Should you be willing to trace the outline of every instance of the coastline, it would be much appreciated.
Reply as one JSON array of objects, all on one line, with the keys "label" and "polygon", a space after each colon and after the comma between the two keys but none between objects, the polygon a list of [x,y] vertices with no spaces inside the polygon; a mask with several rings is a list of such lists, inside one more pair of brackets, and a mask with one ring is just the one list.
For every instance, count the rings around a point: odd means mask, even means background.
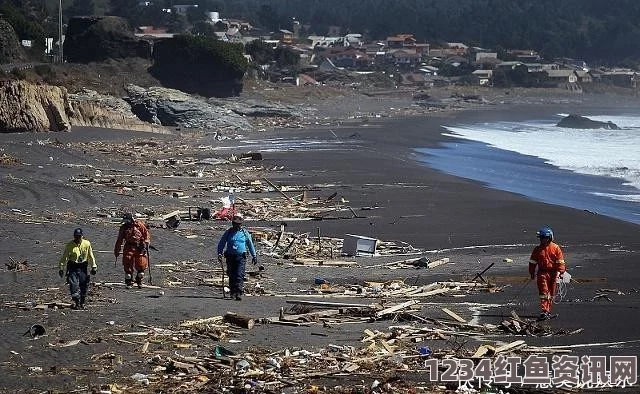
[{"label": "coastline", "polygon": [[[247,135],[246,139],[334,140],[344,141],[340,150],[290,150],[264,153],[265,167],[285,166],[285,171],[269,175],[278,185],[332,185],[313,190],[311,195],[326,196],[335,191],[353,207],[369,207],[374,209],[356,211],[363,219],[289,222],[288,231],[314,234],[318,227],[325,236],[341,237],[348,233],[370,236],[385,240],[400,240],[426,250],[431,258],[450,257],[451,263],[433,271],[299,267],[283,265],[267,257],[262,259],[268,267],[263,285],[282,296],[252,296],[235,305],[219,298],[219,289],[199,286],[181,289],[166,288],[163,298],[153,298],[148,290],[126,292],[117,287],[96,289],[101,299],[116,299],[117,303],[95,302],[87,312],[50,311],[46,313],[8,309],[2,321],[6,328],[0,336],[4,380],[0,390],[32,392],[54,388],[65,392],[78,388],[73,374],[25,374],[25,367],[34,366],[68,368],[90,362],[91,356],[109,351],[124,355],[125,367],[111,369],[106,376],[90,371],[83,384],[90,385],[126,380],[135,372],[149,372],[150,368],[135,346],[112,341],[110,335],[142,325],[160,325],[221,314],[228,310],[255,316],[276,316],[286,300],[312,284],[318,275],[335,284],[351,284],[369,280],[383,281],[401,278],[407,283],[428,284],[438,280],[468,280],[491,263],[497,264],[486,276],[506,286],[503,292],[454,298],[441,297],[425,302],[422,314],[433,317],[441,305],[453,305],[461,315],[473,316],[466,303],[498,304],[479,321],[495,324],[513,308],[523,315],[537,312],[535,286],[518,295],[520,283],[506,277],[526,277],[526,263],[539,225],[552,225],[567,256],[568,267],[576,279],[606,277],[605,281],[585,281],[570,288],[570,303],[555,306],[561,317],[550,324],[559,329],[585,328],[581,334],[561,337],[525,338],[528,343],[544,345],[577,344],[613,341],[610,322],[615,320],[629,322],[617,330],[616,340],[636,340],[634,311],[640,304],[636,293],[631,292],[637,285],[637,259],[640,254],[639,226],[573,209],[536,202],[516,194],[490,189],[478,182],[459,178],[422,166],[412,152],[416,144],[435,148],[451,138],[441,135],[441,125],[451,119],[476,120],[523,116],[511,107],[437,113],[424,117],[349,120],[315,129],[283,130]],[[94,206],[143,207],[167,198],[135,199],[66,187],[63,183],[75,172],[59,168],[58,163],[97,163],[129,170],[129,165],[108,155],[87,155],[73,150],[75,141],[89,140],[129,141],[131,135],[117,131],[80,129],[69,134],[57,135],[63,147],[28,145],[24,142],[55,137],[39,135],[2,136],[0,147],[28,160],[31,166],[8,168],[4,183],[25,190],[21,196],[14,189],[0,196],[9,202],[3,208],[26,207],[43,211],[87,210]],[[55,276],[54,267],[60,246],[77,223],[20,224],[14,219],[2,217],[0,222],[7,231],[0,255],[34,262],[35,271],[2,276],[0,287],[3,302],[38,297],[37,288],[59,288],[53,292],[65,298],[65,288]],[[318,348],[331,344],[359,346],[363,328],[384,328],[393,323],[382,321],[369,325],[350,325],[322,328],[263,325],[241,333],[241,343],[219,342],[237,352],[251,348]],[[205,262],[212,258],[213,246],[226,224],[205,221],[197,230],[206,236],[188,240],[169,230],[152,229],[153,242],[161,248],[156,264],[190,259]],[[90,222],[80,223],[97,250],[108,251],[113,247],[114,227]],[[88,346],[55,349],[46,343],[84,338],[87,326],[105,340]],[[109,253],[98,253],[99,280],[120,281],[121,269],[112,265]],[[576,354],[638,354],[638,344],[628,344],[621,347],[586,347]],[[612,296],[612,303],[587,301],[602,287],[618,288],[628,296]],[[33,323],[45,324],[50,337],[34,341],[20,336]],[[152,136],[157,139],[188,143],[213,142],[213,136],[186,142],[176,135]],[[248,227],[276,227],[280,223],[248,221]],[[212,192],[202,195],[197,202],[204,203],[224,194]],[[154,271],[154,280],[160,282],[172,275],[164,271]],[[363,268],[379,261],[363,257],[356,259]],[[446,342],[436,340],[428,342],[433,348],[447,347]],[[525,106],[523,112],[536,113],[544,108]],[[224,141],[220,146],[235,144],[239,141]],[[131,383],[133,392],[145,392]],[[513,340],[508,338],[490,338],[489,341]],[[506,256],[515,262],[510,264],[502,262]],[[149,134],[139,133],[136,137],[151,138]],[[310,335],[320,330],[325,336]],[[104,324],[115,320],[114,326]]]}]

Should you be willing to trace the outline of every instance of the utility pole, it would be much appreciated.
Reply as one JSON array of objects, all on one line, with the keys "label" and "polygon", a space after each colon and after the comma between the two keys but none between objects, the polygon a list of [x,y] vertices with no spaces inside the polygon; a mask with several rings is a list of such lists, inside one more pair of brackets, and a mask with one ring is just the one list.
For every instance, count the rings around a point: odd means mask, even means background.
[{"label": "utility pole", "polygon": [[59,0],[59,10],[58,21],[59,27],[58,25],[59,43],[59,52],[58,50],[59,56],[59,62],[62,63],[64,62],[63,40],[63,31],[62,4],[62,0]]}]

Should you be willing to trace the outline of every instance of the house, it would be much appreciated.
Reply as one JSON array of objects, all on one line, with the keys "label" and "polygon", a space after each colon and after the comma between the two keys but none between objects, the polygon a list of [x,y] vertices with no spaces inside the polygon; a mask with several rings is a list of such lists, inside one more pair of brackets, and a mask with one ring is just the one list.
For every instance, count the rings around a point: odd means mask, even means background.
[{"label": "house", "polygon": [[405,49],[401,49],[388,53],[388,56],[395,65],[403,68],[415,68],[419,64],[421,60],[421,56],[414,51],[409,50]]},{"label": "house", "polygon": [[593,82],[593,78],[592,74],[588,71],[580,70],[576,70],[576,74],[578,78],[578,82],[581,83],[589,83]]},{"label": "house", "polygon": [[344,36],[343,45],[345,47],[361,47],[363,43],[363,38],[361,34],[348,34]]},{"label": "house", "polygon": [[308,39],[311,40],[311,48],[326,48],[335,46],[344,43],[344,37],[336,37],[314,36],[309,36]]},{"label": "house", "polygon": [[351,48],[351,49],[342,50],[337,52],[330,53],[325,55],[326,58],[330,60],[334,65],[338,67],[353,68],[365,68],[371,65],[372,63],[371,59],[366,53],[356,49]]},{"label": "house", "polygon": [[416,41],[413,35],[409,34],[398,34],[398,35],[387,37],[386,42],[386,46],[391,49],[398,49],[406,47],[415,45]]},{"label": "house", "polygon": [[447,43],[449,51],[455,51],[455,55],[462,56],[466,55],[469,49],[470,48],[466,45],[462,43],[454,42]]},{"label": "house", "polygon": [[578,82],[578,77],[574,70],[562,69],[560,70],[546,70],[547,78],[552,81],[558,86],[565,86],[569,84],[574,84]]},{"label": "house", "polygon": [[478,82],[480,86],[488,86],[491,84],[491,80],[493,76],[493,70],[476,70],[472,72],[472,75],[478,79]]},{"label": "house", "polygon": [[497,52],[477,52],[475,55],[475,62],[477,63],[481,63],[486,59],[497,59]]},{"label": "house", "polygon": [[175,35],[172,33],[168,33],[166,28],[163,28],[151,26],[140,26],[136,28],[135,33],[134,33],[136,37],[145,38],[156,39],[171,38]]},{"label": "house", "polygon": [[280,42],[283,44],[289,45],[293,43],[293,32],[290,31],[285,29],[280,29],[278,33],[276,35]]}]

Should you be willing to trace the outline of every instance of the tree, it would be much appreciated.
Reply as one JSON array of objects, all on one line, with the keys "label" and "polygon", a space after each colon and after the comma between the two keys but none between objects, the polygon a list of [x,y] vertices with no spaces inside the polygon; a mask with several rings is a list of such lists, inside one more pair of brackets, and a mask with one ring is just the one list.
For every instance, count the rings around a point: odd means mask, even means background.
[{"label": "tree", "polygon": [[275,54],[274,50],[271,45],[267,43],[262,40],[255,40],[245,45],[245,49],[246,53],[252,57],[254,63],[261,65],[270,63],[274,58]]},{"label": "tree", "polygon": [[74,16],[89,16],[95,14],[95,4],[93,0],[73,0],[72,4],[65,12],[68,17]]},{"label": "tree", "polygon": [[207,96],[224,96],[237,95],[242,89],[242,79],[247,69],[247,62],[245,58],[242,44],[230,43],[203,36],[179,35],[173,38],[157,42],[154,47],[153,57],[154,63],[150,71],[157,78],[165,85],[191,93],[195,93]]},{"label": "tree", "polygon": [[274,54],[274,58],[278,67],[283,68],[291,67],[296,68],[299,63],[300,59],[300,55],[288,47],[279,46],[275,49]]},{"label": "tree", "polygon": [[212,24],[208,22],[204,21],[198,21],[200,22],[196,22],[191,30],[192,34],[205,36],[212,37],[216,37],[215,32],[215,30]]}]

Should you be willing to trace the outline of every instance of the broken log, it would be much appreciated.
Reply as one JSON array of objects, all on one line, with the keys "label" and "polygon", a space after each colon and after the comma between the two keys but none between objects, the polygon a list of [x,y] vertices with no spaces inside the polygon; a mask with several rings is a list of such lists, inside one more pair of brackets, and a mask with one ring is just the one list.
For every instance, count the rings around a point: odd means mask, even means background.
[{"label": "broken log", "polygon": [[248,329],[252,329],[255,324],[255,320],[250,317],[229,312],[227,312],[223,318],[224,321],[236,326]]}]

